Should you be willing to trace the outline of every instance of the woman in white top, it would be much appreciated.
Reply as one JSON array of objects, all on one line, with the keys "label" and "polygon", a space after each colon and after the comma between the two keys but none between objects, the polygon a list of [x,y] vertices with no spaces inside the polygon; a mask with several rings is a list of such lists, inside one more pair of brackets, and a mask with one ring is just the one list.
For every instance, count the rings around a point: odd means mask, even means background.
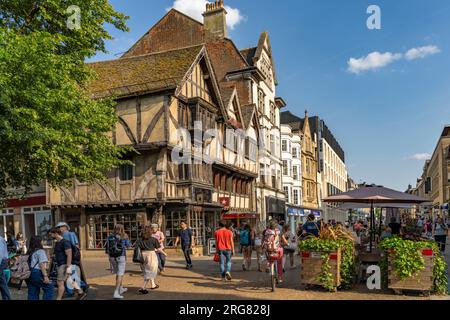
[{"label": "woman in white top", "polygon": [[50,282],[47,269],[48,263],[48,258],[44,249],[42,245],[42,240],[40,236],[32,236],[30,240],[29,249],[28,256],[29,254],[28,262],[30,266],[31,274],[27,281],[28,291],[28,300],[40,300],[40,290],[42,289],[44,293],[42,298],[45,300],[54,300],[54,286]]}]

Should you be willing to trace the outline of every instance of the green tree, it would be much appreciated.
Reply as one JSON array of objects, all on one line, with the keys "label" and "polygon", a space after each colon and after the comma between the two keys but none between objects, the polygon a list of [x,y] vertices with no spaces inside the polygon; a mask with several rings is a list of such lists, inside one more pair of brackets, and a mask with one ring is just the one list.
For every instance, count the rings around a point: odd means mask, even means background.
[{"label": "green tree", "polygon": [[[74,177],[87,182],[105,178],[104,173],[122,163],[121,156],[130,149],[114,146],[109,134],[117,120],[113,99],[92,100],[89,96],[89,82],[94,76],[84,63],[85,59],[93,56],[99,51],[105,52],[105,41],[112,38],[106,29],[108,23],[120,30],[127,31],[125,22],[128,17],[115,11],[107,0],[34,0],[0,0],[0,200],[10,196],[9,188],[24,188],[26,194],[34,186],[46,179],[53,186],[67,183]],[[81,23],[79,29],[67,28],[68,15],[67,8],[71,5],[79,6],[81,15]]]}]

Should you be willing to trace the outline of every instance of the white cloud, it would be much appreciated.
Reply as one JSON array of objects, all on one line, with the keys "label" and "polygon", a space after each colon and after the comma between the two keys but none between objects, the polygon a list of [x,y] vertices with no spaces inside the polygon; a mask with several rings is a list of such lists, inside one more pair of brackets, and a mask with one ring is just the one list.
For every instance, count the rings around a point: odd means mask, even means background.
[{"label": "white cloud", "polygon": [[431,155],[427,153],[417,153],[407,158],[408,160],[412,160],[423,161],[431,159]]},{"label": "white cloud", "polygon": [[358,59],[354,58],[350,58],[348,61],[348,71],[352,73],[357,74],[369,70],[375,70],[386,66],[397,60],[402,59],[402,54],[396,53],[387,52],[385,53],[381,53],[376,51],[371,53],[364,57]]},{"label": "white cloud", "polygon": [[403,59],[409,61],[424,58],[428,56],[436,54],[442,51],[436,46],[431,45],[429,46],[419,47],[408,50],[405,54],[399,53],[390,53],[392,52],[381,53],[377,51],[371,53],[358,59],[354,58],[350,58],[347,62],[348,66],[347,70],[351,73],[358,74],[370,70],[376,70],[385,67],[390,64],[398,60],[402,60]]},{"label": "white cloud", "polygon": [[[201,22],[203,21],[202,13],[204,13],[206,6],[206,4],[211,2],[205,0],[175,0],[172,8],[180,11]],[[225,6],[227,13],[227,26],[233,30],[240,22],[244,20],[244,18],[241,13],[239,9],[228,7],[230,6]]]},{"label": "white cloud", "polygon": [[436,46],[431,45],[429,46],[420,47],[416,48],[413,48],[407,51],[406,55],[405,53],[405,58],[408,60],[412,60],[424,58],[428,56],[440,53],[442,51]]}]

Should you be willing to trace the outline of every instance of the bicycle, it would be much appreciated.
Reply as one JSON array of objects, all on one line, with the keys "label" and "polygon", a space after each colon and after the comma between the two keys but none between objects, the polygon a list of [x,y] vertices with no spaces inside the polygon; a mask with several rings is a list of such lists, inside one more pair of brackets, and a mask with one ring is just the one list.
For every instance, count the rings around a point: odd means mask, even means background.
[{"label": "bicycle", "polygon": [[266,257],[269,264],[269,270],[271,286],[271,291],[274,292],[278,283],[279,283],[278,272],[278,262],[279,256],[277,252],[274,252],[270,253],[266,253]]}]

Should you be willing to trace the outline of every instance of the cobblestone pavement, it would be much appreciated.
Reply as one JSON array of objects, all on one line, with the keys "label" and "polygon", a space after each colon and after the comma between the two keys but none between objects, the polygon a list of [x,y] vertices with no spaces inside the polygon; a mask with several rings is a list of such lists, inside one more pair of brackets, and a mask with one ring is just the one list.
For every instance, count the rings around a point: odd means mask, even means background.
[{"label": "cobblestone pavement", "polygon": [[[161,287],[156,290],[150,290],[149,295],[141,295],[137,292],[143,281],[142,275],[138,265],[129,262],[124,280],[124,286],[128,288],[128,292],[124,295],[126,300],[214,300],[218,299],[225,300],[255,299],[264,300],[395,300],[409,299],[416,300],[449,300],[449,297],[422,297],[417,294],[395,295],[390,291],[370,291],[363,285],[359,285],[350,290],[343,290],[336,293],[330,293],[320,288],[312,288],[307,290],[300,284],[299,273],[299,257],[296,258],[297,268],[291,269],[287,266],[283,285],[274,292],[269,291],[269,274],[256,271],[256,261],[254,260],[250,271],[243,271],[241,266],[242,258],[238,257],[234,258],[232,268],[233,281],[227,282],[221,282],[219,274],[219,265],[212,261],[212,257],[199,257],[194,259],[194,268],[186,271],[184,261],[181,256],[172,256],[168,260],[164,274],[158,276],[156,283]],[[104,258],[89,258],[84,260],[84,265],[90,287],[87,300],[107,300],[112,298],[114,287],[115,276],[110,273],[108,260]],[[27,290],[25,286],[22,290],[12,289],[13,298],[22,300],[26,298]]]}]

